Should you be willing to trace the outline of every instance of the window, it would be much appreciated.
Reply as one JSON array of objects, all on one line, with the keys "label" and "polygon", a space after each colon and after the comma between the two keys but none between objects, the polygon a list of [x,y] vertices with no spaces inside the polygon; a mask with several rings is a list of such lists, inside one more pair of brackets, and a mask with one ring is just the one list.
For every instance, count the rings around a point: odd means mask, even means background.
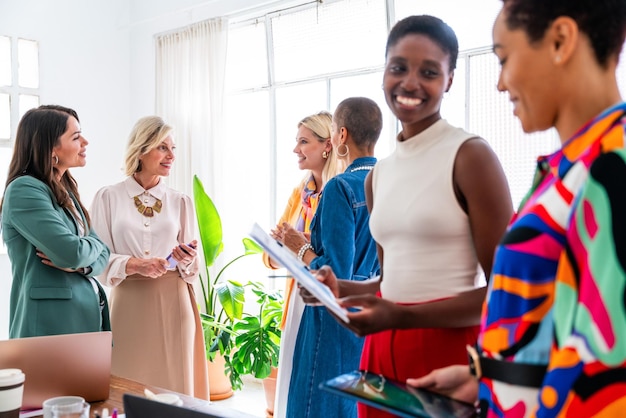
[{"label": "window", "polygon": [[[386,17],[386,4],[384,0],[344,0],[304,5],[233,24],[229,33],[226,85],[228,94],[237,98],[235,107],[226,106],[226,111],[241,115],[241,103],[250,91],[267,91],[268,97],[263,109],[258,108],[253,111],[266,113],[269,121],[266,132],[255,128],[254,136],[270,150],[270,155],[247,155],[253,159],[266,158],[265,171],[270,174],[270,182],[265,196],[271,209],[266,218],[254,218],[265,228],[272,227],[282,212],[291,192],[303,175],[299,170],[293,152],[298,122],[305,116],[324,110],[332,110],[343,99],[350,96],[366,96],[376,100],[385,115],[385,132],[395,132],[395,123],[387,110],[381,88],[384,48],[387,32]],[[382,139],[376,151],[380,157],[388,154],[391,141]]]},{"label": "window", "polygon": [[[448,121],[486,139],[498,155],[509,181],[513,203],[517,206],[530,186],[537,156],[553,152],[560,146],[555,131],[527,135],[523,133],[519,121],[514,117],[508,95],[496,90],[500,67],[491,50],[491,32],[493,23],[501,5],[500,1],[486,4],[481,0],[451,0],[444,2],[421,0],[326,0],[307,4],[238,22],[231,20],[227,68],[227,93],[229,100],[225,108],[231,132],[226,140],[235,147],[245,142],[245,147],[233,148],[234,153],[225,155],[225,166],[237,171],[244,165],[247,180],[237,184],[251,194],[247,202],[223,199],[225,207],[242,209],[232,215],[232,222],[246,227],[256,220],[266,229],[272,227],[282,212],[290,192],[301,177],[293,153],[297,122],[305,116],[324,109],[332,111],[340,101],[349,96],[367,96],[378,102],[384,116],[383,131],[375,153],[382,159],[393,149],[398,128],[396,120],[388,110],[381,87],[388,22],[393,23],[411,14],[429,14],[441,17],[454,29],[459,40],[460,52],[453,86],[442,102],[442,114]],[[626,59],[622,59],[618,75],[620,88],[626,96]]]},{"label": "window", "polygon": [[[0,36],[0,167],[4,168],[0,173],[0,197],[3,193],[6,181],[7,169],[9,165],[12,153],[13,142],[19,120],[24,113],[31,108],[39,106],[39,70],[38,43],[35,41],[5,36]],[[4,246],[1,246],[0,252],[5,253]]]},{"label": "window", "polygon": [[29,109],[39,105],[39,78],[38,45],[36,41],[0,36],[0,146],[6,147],[14,136],[20,117]]}]

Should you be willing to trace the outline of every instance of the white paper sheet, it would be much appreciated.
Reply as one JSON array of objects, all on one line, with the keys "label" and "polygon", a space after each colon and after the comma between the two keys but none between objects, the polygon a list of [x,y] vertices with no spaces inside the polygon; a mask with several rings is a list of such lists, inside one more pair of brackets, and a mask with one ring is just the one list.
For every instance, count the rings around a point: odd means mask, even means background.
[{"label": "white paper sheet", "polygon": [[264,231],[256,222],[252,227],[249,234],[273,259],[277,261],[292,274],[295,280],[319,300],[321,304],[325,306],[345,322],[348,323],[347,311],[339,305],[331,290],[325,285],[318,281],[310,272],[307,267],[292,254],[289,250],[285,248]]}]

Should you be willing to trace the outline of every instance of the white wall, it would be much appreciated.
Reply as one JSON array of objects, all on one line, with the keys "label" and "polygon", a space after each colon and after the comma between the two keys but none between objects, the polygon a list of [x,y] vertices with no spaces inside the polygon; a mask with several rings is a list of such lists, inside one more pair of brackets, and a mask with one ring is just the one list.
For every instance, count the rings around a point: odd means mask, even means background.
[{"label": "white wall", "polygon": [[74,108],[79,114],[84,135],[90,142],[88,149],[88,164],[86,168],[73,170],[73,174],[77,177],[84,200],[90,201],[96,189],[119,175],[120,162],[118,150],[129,126],[130,89],[128,28],[126,24],[128,12],[124,0],[102,1],[59,0],[52,2],[42,0],[0,0],[0,34],[37,40],[40,46],[41,104],[57,103]]},{"label": "white wall", "polygon": [[[74,108],[79,114],[84,135],[89,141],[87,167],[71,171],[77,179],[84,203],[89,205],[96,191],[103,186],[123,179],[121,170],[124,148],[128,133],[137,118],[154,113],[155,95],[155,68],[154,35],[213,17],[248,11],[271,4],[290,3],[284,0],[58,0],[0,0],[0,34],[40,41],[40,57],[41,104],[60,104]],[[0,254],[0,339],[8,338],[8,304],[11,280],[10,265],[6,254]]]},{"label": "white wall", "polygon": [[[59,0],[52,2],[41,0],[0,0],[0,34],[31,39],[39,41],[41,104],[60,104],[74,108],[79,114],[84,135],[89,141],[87,167],[72,171],[78,181],[84,202],[90,202],[97,188],[120,177],[119,149],[129,127],[130,88],[128,32],[125,23],[128,13],[124,0],[100,1]],[[8,337],[8,296],[11,278],[10,266],[6,255],[0,255],[0,338]]]}]

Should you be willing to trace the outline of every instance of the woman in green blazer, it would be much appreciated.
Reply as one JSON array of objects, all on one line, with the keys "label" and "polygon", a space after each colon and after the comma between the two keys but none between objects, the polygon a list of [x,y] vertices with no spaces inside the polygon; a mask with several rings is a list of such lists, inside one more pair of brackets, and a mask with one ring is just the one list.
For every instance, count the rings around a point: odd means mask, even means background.
[{"label": "woman in green blazer", "polygon": [[76,111],[59,106],[42,106],[26,112],[19,124],[4,195],[0,207],[2,231],[12,268],[13,279],[11,288],[9,333],[11,338],[110,330],[109,314],[106,296],[102,288],[92,276],[100,274],[108,264],[109,249],[92,230],[88,213],[80,200],[76,182],[67,169],[85,166],[87,141],[82,135]]}]

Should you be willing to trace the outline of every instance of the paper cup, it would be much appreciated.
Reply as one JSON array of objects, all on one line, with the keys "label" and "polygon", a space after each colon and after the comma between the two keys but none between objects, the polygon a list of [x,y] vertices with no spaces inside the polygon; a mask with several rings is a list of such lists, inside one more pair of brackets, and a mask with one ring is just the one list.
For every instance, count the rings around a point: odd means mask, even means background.
[{"label": "paper cup", "polygon": [[76,405],[81,406],[85,402],[84,398],[77,396],[61,396],[59,397],[50,398],[44,401],[42,406],[43,410],[43,418],[52,418],[52,405]]},{"label": "paper cup", "polygon": [[86,402],[81,403],[61,404],[52,405],[51,410],[51,414],[52,418],[89,418],[90,408],[90,404]]},{"label": "paper cup", "polygon": [[178,395],[169,393],[162,393],[158,394],[155,394],[153,399],[160,402],[164,403],[178,406],[182,405],[182,401]]},{"label": "paper cup", "polygon": [[24,373],[19,369],[0,369],[0,418],[18,418],[21,406],[22,406],[23,389],[25,378]]}]

